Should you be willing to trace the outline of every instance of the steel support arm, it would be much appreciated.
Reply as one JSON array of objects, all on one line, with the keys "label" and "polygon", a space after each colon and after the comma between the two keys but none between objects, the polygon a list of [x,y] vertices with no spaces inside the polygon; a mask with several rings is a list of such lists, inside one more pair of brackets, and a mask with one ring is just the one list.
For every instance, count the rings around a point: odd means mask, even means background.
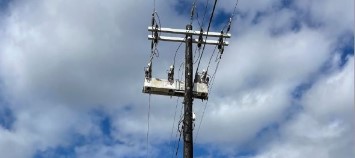
[{"label": "steel support arm", "polygon": [[[178,42],[184,42],[186,41],[185,38],[179,37],[171,37],[163,36],[159,36],[158,39],[159,41],[163,41]],[[217,40],[204,40],[203,38],[202,44],[206,44],[204,43],[211,45],[219,45],[219,41]],[[229,42],[227,41],[223,41],[223,45],[226,46],[230,45],[229,44]],[[192,42],[195,43],[199,43],[199,40],[197,39],[192,39]],[[148,35],[148,39],[151,40],[153,40],[154,39],[152,35]]]},{"label": "steel support arm", "polygon": [[[179,29],[165,28],[159,28],[151,27],[152,26],[148,27],[148,31],[156,31],[164,33],[181,34],[185,35],[189,34],[194,35],[200,35],[201,32],[200,31],[190,30]],[[223,36],[223,38],[231,38],[231,34],[230,33],[226,34],[222,34],[219,32],[209,32],[207,35],[207,32],[203,32],[202,35],[204,36],[215,37],[219,37]]]}]

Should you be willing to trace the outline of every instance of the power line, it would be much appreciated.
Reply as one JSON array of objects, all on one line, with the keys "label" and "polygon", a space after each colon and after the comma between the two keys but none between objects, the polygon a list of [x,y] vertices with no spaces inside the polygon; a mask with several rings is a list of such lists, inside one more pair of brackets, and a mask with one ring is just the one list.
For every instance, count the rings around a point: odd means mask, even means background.
[{"label": "power line", "polygon": [[226,30],[225,29],[228,25],[227,33],[230,31],[230,27],[233,20],[234,20],[234,16],[236,15],[236,10],[239,3],[239,0],[237,0],[233,10],[233,13],[232,13],[228,23],[224,26],[222,30]]},{"label": "power line", "polygon": [[150,114],[151,100],[151,95],[149,95],[149,99],[148,114],[148,118],[147,133],[146,139],[147,143],[147,148],[146,146],[147,150],[147,158],[149,157],[149,136],[150,122]]},{"label": "power line", "polygon": [[[176,151],[176,152],[178,151],[179,147],[180,140],[181,138],[181,133],[182,135],[180,128],[180,126],[183,120],[183,107],[182,105],[180,112],[180,118],[177,126],[176,135],[176,140],[178,136],[178,133],[180,133],[180,135],[178,141],[177,141],[175,145],[174,143],[174,147],[173,149],[177,148]],[[174,157],[174,154],[172,154],[172,157]],[[177,152],[176,154],[177,157]]]},{"label": "power line", "polygon": [[179,98],[177,98],[176,107],[175,105],[175,110],[174,119],[171,131],[170,140],[170,145],[172,145],[172,138],[175,125],[176,116],[177,112],[178,102],[179,102]]},{"label": "power line", "polygon": [[216,51],[218,46],[215,46],[215,47],[211,56],[208,63],[207,70],[206,71],[208,72],[211,61]]},{"label": "power line", "polygon": [[176,57],[178,52],[180,48],[183,43],[184,42],[180,42],[180,44],[178,46],[176,51],[175,52],[173,62],[174,67],[175,67]]},{"label": "power line", "polygon": [[[208,101],[210,100],[207,100],[205,104],[203,112],[201,118],[201,120],[198,126],[197,133],[196,132],[194,143],[196,143],[200,129],[203,121],[204,115],[208,105]],[[217,63],[217,65],[211,79],[211,84],[209,88],[209,93],[211,93],[215,78],[219,65],[220,61],[220,57]]]},{"label": "power line", "polygon": [[[212,14],[211,14],[207,30],[207,32],[206,36],[205,41],[207,41],[208,35],[210,28],[211,24],[214,14],[216,5],[218,0],[215,0],[214,6],[213,7]],[[195,74],[199,73],[198,72],[199,67],[203,54],[205,49],[206,43],[204,43],[201,55],[200,54],[199,60]]]},{"label": "power line", "polygon": [[204,13],[202,21],[202,27],[204,25],[204,21],[207,14],[208,8],[207,10],[209,3],[210,0],[207,0],[207,3],[206,4]]},{"label": "power line", "polygon": [[190,25],[192,25],[193,21],[194,14],[195,12],[196,4],[198,1],[199,0],[195,0],[192,5],[191,13],[190,20]]},{"label": "power line", "polygon": [[179,137],[177,144],[177,147],[175,155],[177,158],[178,154],[179,146],[180,146],[180,142],[182,134],[182,130],[178,130],[180,134]]},{"label": "power line", "polygon": [[154,0],[153,7],[153,12],[157,11],[156,10],[156,0]]}]

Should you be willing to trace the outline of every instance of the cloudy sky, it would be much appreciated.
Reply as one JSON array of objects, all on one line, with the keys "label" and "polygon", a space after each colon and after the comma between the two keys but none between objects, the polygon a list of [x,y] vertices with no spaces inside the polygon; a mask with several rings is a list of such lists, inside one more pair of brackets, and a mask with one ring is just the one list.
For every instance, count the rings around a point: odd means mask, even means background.
[{"label": "cloudy sky", "polygon": [[[158,96],[151,96],[149,141],[147,143],[147,124],[149,96],[141,93],[144,77],[143,69],[149,60],[150,50],[150,42],[147,38],[153,7],[153,0],[11,0],[0,0],[0,158],[105,158],[174,157],[177,146],[181,157],[182,144],[178,145],[178,139],[177,126],[181,111],[182,99]],[[231,30],[232,36],[221,60],[208,103],[195,100],[194,109],[197,116],[195,132],[195,157],[272,158],[351,158],[355,158],[354,77],[354,0],[240,0]],[[156,9],[163,27],[184,28],[189,21],[190,11],[193,0],[156,0]],[[173,61],[173,57],[179,44],[159,42],[159,56],[153,59],[153,77],[167,78],[166,70]],[[236,0],[219,0],[217,6],[211,31],[220,31],[227,22],[232,13]],[[204,23],[203,29],[207,30],[207,23],[213,4],[213,0],[202,0],[198,0],[196,12],[200,15],[193,22],[194,29],[200,29],[198,22]],[[208,46],[201,61],[200,69],[206,68],[214,47]],[[184,47],[178,50],[176,62],[178,66],[182,63]],[[210,69],[210,76],[215,69],[216,63],[213,58]],[[202,16],[207,2],[207,16],[203,22]],[[182,73],[176,68],[176,78]],[[203,119],[199,133],[196,130]]]}]

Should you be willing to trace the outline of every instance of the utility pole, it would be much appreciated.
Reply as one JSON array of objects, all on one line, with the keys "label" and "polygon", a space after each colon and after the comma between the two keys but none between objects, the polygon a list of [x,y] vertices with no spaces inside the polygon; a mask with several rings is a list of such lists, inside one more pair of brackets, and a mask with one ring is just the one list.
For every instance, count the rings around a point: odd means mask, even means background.
[{"label": "utility pole", "polygon": [[[186,34],[186,42],[185,63],[185,86],[184,107],[184,117],[183,124],[184,156],[186,158],[192,158],[193,156],[193,132],[192,108],[193,100],[192,96],[193,90],[192,92],[193,80],[193,71],[192,40],[192,35],[190,34]],[[187,31],[192,30],[192,25],[187,25],[186,28]]]},{"label": "utility pole", "polygon": [[[152,34],[148,35],[148,39],[157,42],[158,41],[181,42],[185,42],[186,47],[185,58],[185,81],[174,80],[174,67],[171,68],[172,74],[169,70],[168,79],[164,79],[152,78],[152,63],[148,63],[148,66],[145,70],[145,79],[143,89],[143,93],[170,96],[184,97],[184,113],[183,126],[184,154],[183,152],[184,158],[193,158],[193,99],[195,98],[204,100],[208,100],[208,84],[209,80],[206,72],[201,74],[193,74],[193,60],[192,51],[193,43],[199,44],[199,48],[203,44],[214,45],[218,45],[218,49],[222,49],[230,44],[226,41],[223,40],[231,37],[231,34],[226,34],[222,32],[212,32],[196,31],[192,30],[192,25],[187,25],[185,30],[181,29],[161,28],[154,26],[148,27],[148,31],[152,32]],[[181,37],[173,37],[161,36],[160,33],[180,34],[185,35],[185,38]],[[220,38],[217,40],[204,40],[203,37],[208,37]],[[193,36],[198,36],[198,38],[193,39]],[[193,76],[196,76],[195,80],[193,80]]]}]

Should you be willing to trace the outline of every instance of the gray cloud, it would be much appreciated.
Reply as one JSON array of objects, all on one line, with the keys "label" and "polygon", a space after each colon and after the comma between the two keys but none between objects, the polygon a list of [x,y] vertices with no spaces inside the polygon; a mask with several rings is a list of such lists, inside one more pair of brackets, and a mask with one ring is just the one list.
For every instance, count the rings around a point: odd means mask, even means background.
[{"label": "gray cloud", "polygon": [[[2,90],[16,118],[13,129],[8,130],[0,127],[0,152],[7,157],[21,158],[30,157],[38,150],[42,151],[60,145],[67,145],[73,132],[88,136],[94,132],[97,136],[98,125],[91,121],[90,110],[97,108],[103,109],[112,119],[112,138],[123,143],[110,146],[103,144],[88,144],[74,148],[79,157],[111,157],[117,155],[130,155],[136,157],[145,155],[145,142],[148,96],[140,93],[143,82],[143,68],[148,60],[150,45],[146,38],[152,7],[152,1],[98,1],[92,0],[84,2],[68,1],[39,1],[14,1],[9,14],[1,23],[0,56],[0,74],[3,85]],[[333,55],[337,36],[349,30],[349,25],[353,26],[353,15],[348,13],[354,9],[347,7],[354,2],[341,3],[330,1],[295,2],[294,7],[303,9],[310,14],[310,18],[319,20],[324,26],[317,28],[310,27],[306,21],[301,21],[301,30],[293,32],[289,29],[293,18],[299,17],[296,10],[288,9],[274,11],[275,6],[281,5],[279,0],[261,1],[241,1],[238,9],[247,16],[237,15],[232,31],[231,45],[226,50],[219,69],[207,112],[198,139],[200,145],[215,143],[219,152],[234,155],[237,147],[253,139],[260,130],[275,122],[282,122],[285,116],[285,110],[295,101],[290,94],[296,86],[308,80]],[[353,105],[353,95],[349,95],[349,85],[353,87],[353,77],[349,76],[354,63],[350,61],[345,69],[320,79],[301,101],[306,111],[295,118],[280,129],[284,139],[280,142],[274,141],[260,151],[260,156],[273,157],[286,154],[296,157],[301,157],[313,151],[331,151],[323,157],[335,157],[331,154],[341,152],[340,148],[346,145],[353,146],[353,142],[347,142],[344,137],[351,135],[352,129],[350,125],[353,114],[349,112],[349,104]],[[169,141],[176,100],[165,97],[152,96],[151,123],[150,137],[157,142],[150,142],[151,153],[156,155],[160,152],[157,146],[161,143]],[[188,22],[187,15],[178,15],[173,8],[179,1],[157,1],[157,7],[163,26],[184,28],[183,24]],[[159,43],[160,57],[154,60],[154,75],[161,78],[166,76],[165,71],[171,63],[177,44]],[[268,13],[256,26],[251,23],[258,11],[264,11]],[[220,2],[219,10],[231,11],[234,0]],[[199,122],[204,103],[195,100],[195,110]],[[289,28],[277,37],[272,34],[272,30]],[[297,142],[303,136],[311,137],[311,143]],[[320,145],[329,140],[339,143],[326,147]],[[317,128],[325,129],[320,134],[325,137],[315,138]],[[303,132],[303,128],[315,129],[311,136]],[[330,101],[325,99],[337,94],[345,94]],[[333,115],[336,121],[329,122],[322,120]],[[202,69],[207,65],[206,57],[202,63]],[[329,92],[325,87],[331,89],[335,87],[337,91]],[[287,150],[294,148],[300,149],[294,152]],[[340,15],[344,16],[343,21],[336,17]],[[178,56],[180,65],[183,53]],[[336,80],[330,83],[333,74]],[[344,153],[351,154],[346,147]],[[227,146],[227,150],[220,149]]]}]

